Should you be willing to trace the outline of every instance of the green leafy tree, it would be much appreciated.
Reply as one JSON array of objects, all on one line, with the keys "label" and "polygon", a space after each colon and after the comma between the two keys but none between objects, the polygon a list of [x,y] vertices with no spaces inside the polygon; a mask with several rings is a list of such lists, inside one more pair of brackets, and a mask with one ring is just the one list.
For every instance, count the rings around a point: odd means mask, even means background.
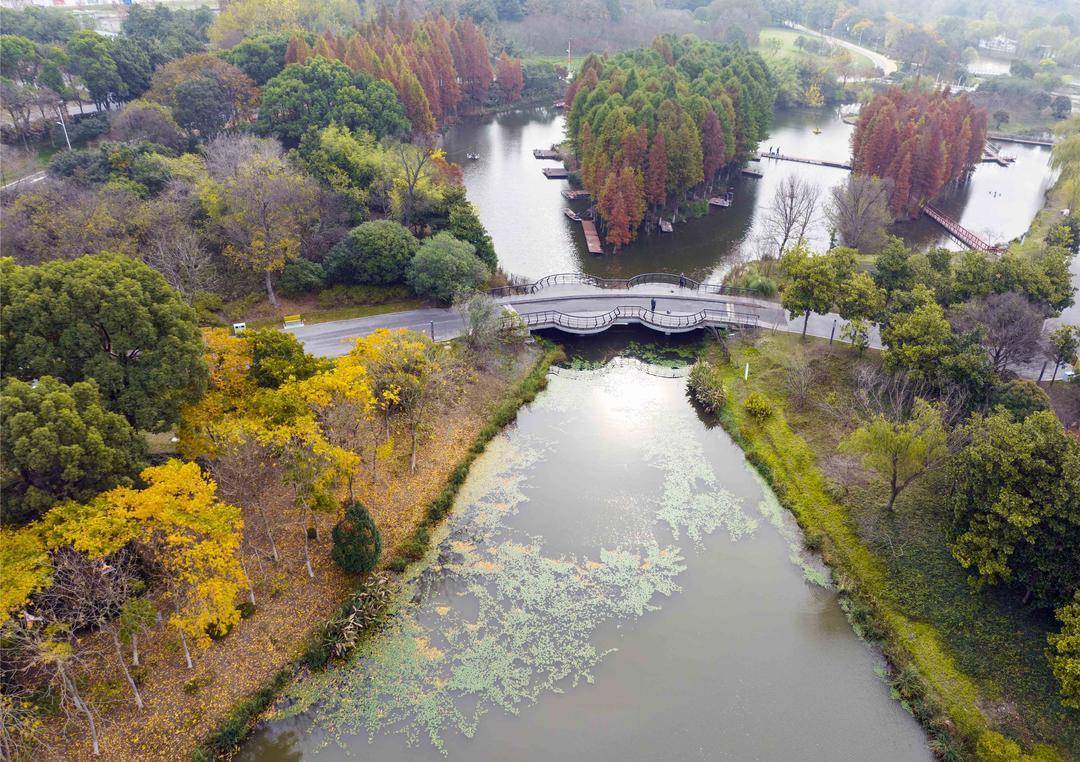
[{"label": "green leafy tree", "polygon": [[1080,327],[1063,325],[1056,328],[1049,334],[1048,341],[1051,357],[1055,365],[1050,384],[1053,384],[1061,365],[1069,365],[1076,362],[1078,350],[1080,350]]},{"label": "green leafy tree", "polygon": [[885,509],[892,512],[898,495],[920,476],[941,463],[948,454],[947,439],[939,409],[921,398],[916,398],[909,415],[900,420],[893,420],[879,413],[870,421],[848,434],[840,444],[839,451],[862,456],[863,465],[877,472],[887,480],[890,493]]},{"label": "green leafy tree", "polygon": [[332,531],[333,544],[331,554],[334,561],[344,570],[358,574],[364,574],[374,570],[381,552],[381,539],[380,534],[372,518],[364,505],[358,502],[352,502],[346,506],[344,516],[334,527]]},{"label": "green leafy tree", "polygon": [[0,479],[4,496],[4,522],[20,523],[40,515],[57,502],[65,500],[83,501],[122,483],[129,483],[144,465],[146,454],[145,440],[121,415],[105,410],[94,381],[79,382],[69,386],[51,376],[43,376],[33,385],[14,378],[5,378],[0,388]]},{"label": "green leafy tree", "polygon": [[913,273],[910,261],[911,253],[904,245],[902,240],[894,236],[890,236],[875,260],[874,277],[875,282],[883,289],[890,298],[894,291],[909,291],[914,285]]},{"label": "green leafy tree", "polygon": [[288,296],[297,296],[315,291],[324,285],[326,276],[323,266],[308,259],[299,258],[287,262],[278,281],[278,287],[280,291]]},{"label": "green leafy tree", "polygon": [[866,271],[860,271],[848,277],[841,279],[838,284],[835,308],[838,314],[846,320],[862,319],[867,320],[874,320],[879,319],[884,309],[885,301],[884,292],[876,285],[872,277]]},{"label": "green leafy tree", "polygon": [[251,366],[249,374],[258,386],[266,388],[277,388],[291,380],[304,380],[326,369],[326,362],[306,353],[301,343],[290,333],[269,329],[246,332],[245,337],[251,348]]},{"label": "green leafy tree", "polygon": [[1033,413],[1045,410],[1051,410],[1051,403],[1049,395],[1032,380],[1017,378],[998,384],[993,388],[990,398],[990,407],[996,407],[1000,406],[1010,413],[1016,421],[1022,421]]},{"label": "green leafy tree", "polygon": [[363,223],[351,230],[347,236],[334,247],[327,261],[327,272],[332,283],[390,285],[404,282],[409,265],[421,244],[410,231],[400,224],[391,220],[377,220]]},{"label": "green leafy tree", "polygon": [[39,266],[16,266],[9,260],[0,260],[0,351],[3,374],[29,381],[51,374],[69,384],[94,379],[109,410],[123,414],[134,427],[163,432],[178,420],[181,406],[202,396],[207,384],[207,368],[195,313],[158,273],[142,263],[120,255],[104,253],[71,260],[55,260]]},{"label": "green leafy tree", "polygon": [[252,37],[247,37],[234,47],[220,54],[225,60],[245,73],[256,85],[263,86],[273,77],[280,73],[285,66],[285,55],[291,36],[285,33],[259,35]]},{"label": "green leafy tree", "polygon": [[834,303],[837,286],[833,264],[827,256],[813,256],[800,244],[786,252],[781,259],[781,269],[787,280],[781,296],[781,305],[793,315],[801,314],[805,317],[801,336],[805,339],[810,312],[825,313],[830,311]]},{"label": "green leafy tree", "polygon": [[1061,630],[1048,636],[1048,658],[1053,673],[1059,684],[1063,705],[1075,709],[1080,709],[1080,590],[1076,590],[1071,601],[1056,610],[1056,617],[1061,623]]},{"label": "green leafy tree", "polygon": [[323,127],[332,122],[354,131],[360,130],[368,132],[379,138],[406,135],[411,128],[395,92],[387,82],[378,80],[363,72],[354,72],[341,62],[315,57],[302,64],[291,64],[265,84],[259,114],[259,124],[264,133],[276,135],[287,145],[295,146],[309,129]]},{"label": "green leafy tree", "polygon": [[955,456],[951,465],[949,498],[955,519],[951,551],[964,568],[971,570],[974,584],[1016,583],[1025,590],[1025,602],[1033,599],[1040,606],[1055,606],[1068,599],[1076,588],[1076,562],[1080,553],[1080,451],[1080,441],[1068,435],[1052,411],[1040,411],[1017,423],[1008,412],[1001,411],[988,416],[977,416],[964,428],[968,445]]},{"label": "green leafy tree", "polygon": [[919,285],[914,292],[915,306],[911,311],[895,314],[882,329],[882,340],[886,347],[884,357],[886,366],[893,370],[904,370],[916,381],[931,381],[936,378],[943,359],[949,354],[952,331],[942,308],[935,302],[929,288]]},{"label": "green leafy tree", "polygon": [[472,244],[475,248],[476,256],[492,271],[499,267],[492,239],[477,214],[474,206],[464,199],[450,206],[447,231],[459,240]]},{"label": "green leafy tree", "polygon": [[476,255],[473,245],[458,240],[448,233],[442,232],[424,241],[409,266],[407,274],[407,283],[416,293],[449,304],[456,295],[478,288],[490,275],[489,270]]},{"label": "green leafy tree", "polygon": [[215,79],[208,77],[197,77],[178,84],[172,95],[174,102],[172,114],[178,125],[205,140],[213,137],[228,124],[232,114],[226,92]]},{"label": "green leafy tree", "polygon": [[68,48],[71,59],[91,98],[100,109],[106,109],[112,101],[124,99],[126,95],[126,88],[111,52],[111,47],[107,38],[91,30],[83,29],[72,35]]}]

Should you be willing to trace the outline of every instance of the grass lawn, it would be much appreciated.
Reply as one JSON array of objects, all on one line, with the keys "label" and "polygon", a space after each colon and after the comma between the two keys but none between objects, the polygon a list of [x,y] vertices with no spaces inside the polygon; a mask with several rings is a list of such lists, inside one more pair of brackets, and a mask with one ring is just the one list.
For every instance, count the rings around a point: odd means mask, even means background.
[{"label": "grass lawn", "polygon": [[[1051,615],[1020,606],[1020,595],[1009,589],[974,590],[946,546],[950,517],[941,499],[949,487],[942,472],[926,476],[899,497],[895,514],[884,513],[887,494],[881,480],[855,463],[837,460],[836,445],[852,424],[824,409],[846,409],[853,390],[853,373],[859,362],[877,362],[871,352],[860,361],[849,348],[772,332],[753,346],[734,344],[731,365],[724,368],[731,400],[725,425],[737,432],[752,460],[769,473],[785,503],[794,511],[812,544],[820,544],[842,588],[868,605],[880,625],[884,649],[900,672],[893,686],[901,685],[910,669],[927,684],[904,697],[939,741],[933,728],[955,728],[969,755],[977,739],[990,740],[987,729],[1005,733],[1028,750],[1040,744],[1056,747],[1066,759],[1080,755],[1080,712],[1064,709],[1058,699],[1058,688],[1045,661],[1046,634],[1054,625]],[[816,387],[800,407],[787,391],[788,367],[802,357],[817,371]],[[741,404],[752,390],[764,394],[776,410],[765,422],[754,421]],[[744,384],[740,370],[749,361],[750,379]],[[851,616],[858,630],[861,616]]]},{"label": "grass lawn", "polygon": [[[311,324],[335,321],[417,309],[425,306],[424,302],[418,299],[409,299],[373,305],[348,306],[328,308],[317,308],[310,310],[299,310],[295,313],[288,314],[301,314],[306,324]],[[248,329],[279,328],[283,324],[280,316],[254,318],[246,321]]]},{"label": "grass lawn", "polygon": [[[559,65],[566,66],[567,60],[565,54],[561,55],[526,54],[522,59],[523,63],[549,63]],[[577,72],[587,55],[578,54],[571,57],[570,72]]]},{"label": "grass lawn", "polygon": [[[811,33],[801,32],[785,28],[766,28],[761,31],[758,45],[753,48],[766,57],[773,55],[794,60],[799,60],[805,57],[810,58],[822,66],[831,63],[828,57],[802,50],[796,46],[795,42],[798,37],[811,38],[818,36]],[[874,70],[874,63],[864,55],[848,50],[853,58],[853,63],[856,68],[867,67]]]}]

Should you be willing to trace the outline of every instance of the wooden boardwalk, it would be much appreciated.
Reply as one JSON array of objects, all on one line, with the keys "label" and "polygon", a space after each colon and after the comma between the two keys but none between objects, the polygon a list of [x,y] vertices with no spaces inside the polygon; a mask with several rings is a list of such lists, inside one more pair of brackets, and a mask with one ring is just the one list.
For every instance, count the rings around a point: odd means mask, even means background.
[{"label": "wooden boardwalk", "polygon": [[808,164],[812,165],[836,168],[850,171],[852,168],[851,164],[803,157],[799,157],[774,153],[763,152],[758,155],[762,159],[770,159]]},{"label": "wooden boardwalk", "polygon": [[591,220],[582,219],[581,224],[586,240],[588,250],[592,254],[603,254],[603,248],[594,222]]},{"label": "wooden boardwalk", "polygon": [[1028,138],[1017,136],[1012,136],[1000,134],[988,133],[988,140],[999,142],[1005,142],[1046,147],[1054,147],[1054,142],[1050,139]]},{"label": "wooden boardwalk", "polygon": [[568,200],[573,201],[583,199],[591,198],[591,193],[585,190],[577,189],[563,189],[561,192],[562,196]]},{"label": "wooden boardwalk", "polygon": [[929,203],[923,206],[922,211],[929,217],[940,225],[956,240],[970,249],[986,252],[994,253],[1002,251],[1002,247],[990,244],[949,216]]}]

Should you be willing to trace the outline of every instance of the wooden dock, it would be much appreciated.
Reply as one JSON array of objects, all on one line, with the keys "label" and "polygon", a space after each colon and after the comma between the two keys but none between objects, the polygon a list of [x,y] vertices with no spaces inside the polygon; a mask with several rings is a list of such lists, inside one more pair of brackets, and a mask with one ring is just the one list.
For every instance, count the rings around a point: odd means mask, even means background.
[{"label": "wooden dock", "polygon": [[987,137],[989,141],[1018,143],[1016,144],[1030,145],[1053,148],[1054,143],[1051,139],[1029,138],[992,133],[988,133]]},{"label": "wooden dock", "polygon": [[546,167],[542,169],[543,174],[549,179],[567,179],[569,176],[569,171],[562,167]]},{"label": "wooden dock", "polygon": [[559,152],[553,149],[535,149],[532,151],[534,158],[548,160],[557,160],[561,158]]},{"label": "wooden dock", "polygon": [[753,168],[747,167],[741,168],[741,174],[748,177],[755,178],[763,178],[763,173],[759,170]]},{"label": "wooden dock", "polygon": [[585,190],[579,189],[563,189],[561,192],[562,196],[568,200],[573,201],[591,198],[591,193]]},{"label": "wooden dock", "polygon": [[601,242],[594,223],[592,220],[586,220],[582,219],[581,224],[586,240],[588,250],[592,254],[603,254],[603,250]]},{"label": "wooden dock", "polygon": [[799,157],[774,153],[763,152],[758,155],[762,159],[770,159],[800,163],[841,169],[850,171],[852,168],[851,164],[826,160],[822,160],[805,157]]}]

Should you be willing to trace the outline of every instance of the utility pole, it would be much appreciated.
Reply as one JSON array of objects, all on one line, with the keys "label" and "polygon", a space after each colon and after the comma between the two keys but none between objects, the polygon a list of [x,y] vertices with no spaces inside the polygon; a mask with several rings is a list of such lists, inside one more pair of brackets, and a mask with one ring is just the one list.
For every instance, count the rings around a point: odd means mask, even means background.
[{"label": "utility pole", "polygon": [[64,106],[62,103],[60,112],[58,112],[60,116],[60,120],[57,122],[62,128],[68,150],[71,151],[72,149],[67,129],[63,117],[63,112]]}]

